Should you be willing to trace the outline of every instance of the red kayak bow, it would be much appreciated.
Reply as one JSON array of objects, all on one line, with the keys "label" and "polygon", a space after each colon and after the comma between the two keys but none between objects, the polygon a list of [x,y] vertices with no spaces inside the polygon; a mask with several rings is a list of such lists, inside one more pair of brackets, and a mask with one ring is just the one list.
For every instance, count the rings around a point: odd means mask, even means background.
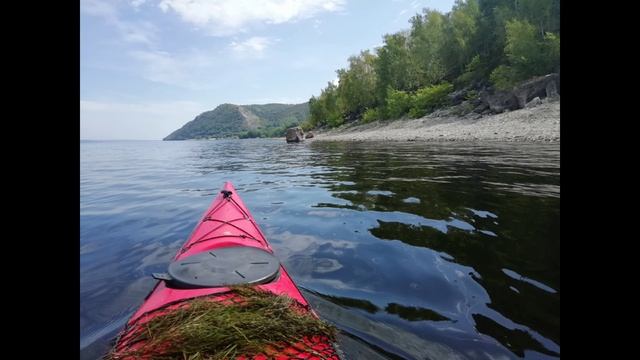
[{"label": "red kayak bow", "polygon": [[[230,285],[250,285],[278,296],[289,296],[302,309],[316,316],[311,308],[284,268],[273,254],[273,251],[254,219],[230,182],[226,182],[221,191],[204,214],[187,241],[178,252],[169,266],[167,273],[153,275],[159,281],[140,307],[129,320],[126,327],[119,337],[115,347],[115,353],[124,353],[136,347],[132,329],[179,306],[184,302],[195,299],[209,299],[222,302],[229,299]],[[286,346],[275,353],[254,355],[252,359],[340,359],[327,336],[303,336],[298,343]],[[237,359],[249,359],[245,355]]]}]

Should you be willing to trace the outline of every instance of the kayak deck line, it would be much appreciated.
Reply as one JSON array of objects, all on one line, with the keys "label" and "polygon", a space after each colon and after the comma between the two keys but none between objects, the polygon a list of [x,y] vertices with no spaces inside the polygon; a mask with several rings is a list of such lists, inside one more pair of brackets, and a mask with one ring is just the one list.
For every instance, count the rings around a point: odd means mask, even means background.
[{"label": "kayak deck line", "polygon": [[[212,221],[221,223],[219,226],[212,229],[207,233],[203,235],[198,239],[194,241],[189,241],[187,246],[182,248],[181,251],[184,252],[197,243],[204,241],[227,236],[232,237],[234,236],[247,237],[258,242],[272,251],[272,250],[266,240],[260,240],[251,235],[244,229],[233,224],[232,223],[237,221],[248,220],[264,239],[264,236],[257,225],[252,218],[231,196],[233,191],[223,190],[219,193],[223,194],[224,199],[234,204],[239,211],[243,214],[243,218],[238,218],[226,221],[218,219],[212,218],[213,214],[224,206],[225,202],[222,202],[216,207],[207,212],[200,222]],[[225,225],[229,225],[238,230],[239,230],[245,234],[234,235],[232,234],[225,234],[210,238],[203,238],[207,235],[214,232]]]},{"label": "kayak deck line", "polygon": [[225,235],[220,235],[211,237],[196,241],[187,246],[180,249],[180,252],[183,253],[189,250],[192,246],[205,241],[213,240],[221,238],[230,237],[237,237],[245,239],[246,238],[260,242],[259,240],[253,237],[245,235],[245,234],[236,235],[232,234],[229,234]]}]

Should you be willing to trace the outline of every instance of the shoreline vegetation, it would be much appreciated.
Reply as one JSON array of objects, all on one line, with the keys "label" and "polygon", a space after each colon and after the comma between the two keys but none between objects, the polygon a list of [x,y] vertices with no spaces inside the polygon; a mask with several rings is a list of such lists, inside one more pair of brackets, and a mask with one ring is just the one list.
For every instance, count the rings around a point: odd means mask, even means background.
[{"label": "shoreline vegetation", "polygon": [[309,102],[310,117],[301,125],[305,131],[312,130],[326,140],[407,139],[430,139],[445,138],[461,140],[518,139],[559,141],[560,39],[559,0],[457,0],[449,13],[443,13],[427,8],[410,19],[410,29],[383,36],[383,44],[372,51],[365,50],[349,58],[347,68],[337,70],[337,80],[328,83],[318,96],[312,96]]}]

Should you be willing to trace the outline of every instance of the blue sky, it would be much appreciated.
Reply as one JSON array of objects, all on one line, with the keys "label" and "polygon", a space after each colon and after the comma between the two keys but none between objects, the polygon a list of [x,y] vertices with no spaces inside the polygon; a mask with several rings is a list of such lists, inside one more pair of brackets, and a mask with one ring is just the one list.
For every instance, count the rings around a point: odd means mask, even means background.
[{"label": "blue sky", "polygon": [[346,66],[348,57],[380,45],[384,34],[409,29],[408,19],[426,7],[446,12],[451,9],[454,0],[148,0],[81,0],[81,66],[80,70],[81,94],[81,139],[160,139],[201,113],[223,103],[245,104],[305,102],[337,77],[335,71]]}]

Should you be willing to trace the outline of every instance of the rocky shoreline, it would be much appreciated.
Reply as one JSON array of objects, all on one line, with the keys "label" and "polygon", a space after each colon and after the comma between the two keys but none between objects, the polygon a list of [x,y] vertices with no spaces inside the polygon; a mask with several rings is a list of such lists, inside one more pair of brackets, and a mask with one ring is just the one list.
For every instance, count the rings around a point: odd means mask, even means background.
[{"label": "rocky shoreline", "polygon": [[484,115],[473,113],[463,116],[456,116],[440,113],[431,114],[419,119],[404,119],[389,121],[378,121],[366,124],[348,125],[324,131],[316,131],[313,141],[367,141],[371,140],[384,141],[506,141],[539,142],[560,142],[560,102],[558,98],[551,101],[544,100],[539,104],[525,108],[496,114]]},{"label": "rocky shoreline", "polygon": [[394,141],[515,141],[538,142],[560,142],[560,81],[559,74],[549,74],[528,80],[508,90],[497,91],[491,87],[462,89],[448,95],[450,106],[418,119],[381,120],[368,123],[350,123],[337,128],[317,131],[317,140],[338,141],[348,141],[383,140]]}]

